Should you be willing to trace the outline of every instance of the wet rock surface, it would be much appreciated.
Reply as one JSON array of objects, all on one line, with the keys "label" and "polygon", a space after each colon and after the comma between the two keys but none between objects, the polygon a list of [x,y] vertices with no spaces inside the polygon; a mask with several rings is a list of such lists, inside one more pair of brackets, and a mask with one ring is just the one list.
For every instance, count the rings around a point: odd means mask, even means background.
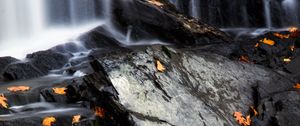
[{"label": "wet rock surface", "polygon": [[[7,67],[6,66],[12,63],[19,61],[18,59],[8,56],[9,57],[1,57],[0,60],[0,72],[2,75],[3,70]],[[3,75],[0,76],[0,80],[4,79],[3,76]]]},{"label": "wet rock surface", "polygon": [[[165,124],[169,125],[236,125],[235,121],[232,117],[232,113],[236,111],[242,111],[246,112],[250,106],[255,106],[262,103],[258,102],[266,97],[271,97],[278,92],[283,92],[293,88],[294,83],[283,75],[278,74],[272,71],[255,65],[243,64],[233,61],[219,55],[204,52],[198,49],[192,50],[183,50],[171,51],[171,59],[159,48],[151,48],[138,52],[131,53],[131,56],[118,57],[118,62],[112,64],[112,56],[99,60],[102,64],[108,65],[107,70],[112,81],[115,87],[119,93],[120,101],[125,107],[135,113],[139,113],[147,117],[154,117],[160,120],[164,120]],[[159,59],[165,66],[167,70],[163,74],[156,71],[155,64],[155,59]],[[143,125],[148,124],[150,120],[141,118],[137,115],[133,114],[134,117],[137,116],[138,124]],[[156,122],[151,123],[158,125]],[[119,66],[116,68],[113,66]]]},{"label": "wet rock surface", "polygon": [[[66,109],[74,107],[78,107],[83,110],[77,113],[87,117],[76,125],[92,125],[96,124],[105,125],[238,125],[231,114],[236,111],[247,113],[249,106],[255,106],[260,114],[258,117],[252,117],[253,121],[253,125],[268,125],[272,124],[285,125],[291,125],[298,124],[297,120],[299,107],[297,107],[298,97],[293,96],[300,92],[292,88],[294,84],[289,78],[287,73],[278,73],[258,65],[244,63],[237,61],[233,61],[225,57],[208,51],[204,47],[179,49],[171,46],[148,46],[122,52],[116,51],[112,51],[109,55],[105,55],[93,52],[89,56],[88,61],[93,72],[83,77],[72,77],[59,82],[54,82],[49,85],[28,92],[32,93],[36,96],[18,95],[19,98],[25,97],[36,98],[38,103],[42,101],[36,97],[38,93],[43,97],[43,103],[48,103],[53,104],[59,108]],[[3,120],[3,125],[14,125],[22,122],[27,125],[40,125],[45,115],[40,118],[21,116],[12,105],[11,111],[16,114],[17,122],[7,118]],[[57,125],[69,125],[73,116],[77,114],[73,112],[66,112],[63,116],[50,109],[46,115],[56,117],[57,121],[52,124]],[[53,92],[53,87],[66,87],[66,95],[60,95]],[[158,59],[166,69],[164,72],[158,72],[155,65]],[[101,116],[92,114],[98,106],[105,113]],[[39,109],[38,105],[31,105],[27,105],[39,113],[43,113],[43,109]],[[8,100],[15,99],[10,93],[6,93]],[[294,118],[286,118],[286,114],[292,114]],[[25,104],[14,102],[16,106]],[[43,79],[38,83],[43,83]],[[53,78],[62,78],[59,76]],[[87,111],[88,115],[84,114]],[[63,106],[70,106],[66,108]]]},{"label": "wet rock surface", "polygon": [[[79,39],[82,43],[68,43],[64,45],[59,45],[48,50],[42,51],[27,55],[27,59],[22,61],[9,57],[0,58],[1,74],[4,79],[0,82],[1,104],[7,100],[8,107],[0,106],[0,125],[7,126],[21,125],[40,126],[46,117],[55,117],[52,125],[62,126],[66,125],[89,126],[101,125],[108,126],[134,125],[195,126],[201,125],[206,126],[234,126],[238,125],[232,114],[237,111],[247,114],[251,106],[257,110],[259,114],[251,117],[252,125],[262,126],[266,125],[289,126],[299,125],[299,90],[294,88],[299,72],[297,68],[297,57],[289,64],[277,64],[272,58],[291,54],[281,47],[276,46],[275,50],[262,43],[257,54],[253,46],[261,39],[256,37],[255,41],[248,41],[244,44],[238,43],[226,43],[232,40],[218,29],[191,18],[185,16],[175,10],[174,6],[163,0],[160,5],[141,0],[118,1],[114,0],[112,25],[125,34],[129,27],[132,31],[132,41],[154,38],[174,44],[169,46],[158,45],[125,47],[109,28],[113,26],[100,26],[82,35]],[[29,86],[31,90],[15,92],[8,91],[8,87],[21,85]],[[247,54],[251,55],[250,59],[254,57],[257,64],[251,63],[251,59],[238,61],[239,56]],[[72,118],[77,115],[81,115],[79,122],[72,123]],[[125,6],[132,6],[131,11],[126,10]],[[289,41],[279,46],[289,46]],[[158,63],[162,68],[158,69]]]}]

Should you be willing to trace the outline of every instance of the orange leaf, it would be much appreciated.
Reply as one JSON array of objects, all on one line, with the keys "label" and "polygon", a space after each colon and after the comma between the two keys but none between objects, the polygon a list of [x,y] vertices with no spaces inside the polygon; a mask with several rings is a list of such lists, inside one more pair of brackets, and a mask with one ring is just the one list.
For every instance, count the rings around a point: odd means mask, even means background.
[{"label": "orange leaf", "polygon": [[275,45],[275,41],[265,38],[262,40],[259,41],[266,44],[267,44],[272,46]]},{"label": "orange leaf", "polygon": [[295,51],[296,47],[294,46],[290,46],[290,50],[293,51]]},{"label": "orange leaf", "polygon": [[159,6],[163,6],[164,4],[160,2],[162,1],[159,0],[148,0],[148,2],[154,5]]},{"label": "orange leaf", "polygon": [[75,115],[74,117],[73,115],[72,124],[78,123],[80,121],[81,115]]},{"label": "orange leaf", "polygon": [[95,115],[101,117],[99,118],[103,118],[105,115],[105,110],[103,108],[95,106],[97,107],[94,108],[95,114]]},{"label": "orange leaf", "polygon": [[240,61],[248,63],[250,62],[248,57],[246,56],[241,56],[239,59]]},{"label": "orange leaf", "polygon": [[274,33],[273,35],[281,39],[289,38],[291,36],[289,35],[285,35],[278,33]]},{"label": "orange leaf", "polygon": [[156,63],[157,70],[160,72],[164,72],[166,69],[165,68],[159,60],[157,60]]},{"label": "orange leaf", "polygon": [[244,120],[245,122],[244,116],[243,118],[241,112],[236,112],[235,111],[234,116],[236,119],[236,120],[239,124],[243,124]]},{"label": "orange leaf", "polygon": [[245,122],[244,123],[245,126],[250,126],[251,124],[251,119],[249,114],[246,118]]},{"label": "orange leaf", "polygon": [[3,95],[5,94],[0,94],[0,104],[2,107],[7,109],[8,107],[7,98]]},{"label": "orange leaf", "polygon": [[290,33],[293,33],[298,31],[298,28],[296,27],[290,27],[289,30]]},{"label": "orange leaf", "polygon": [[258,111],[257,113],[256,109],[252,106],[250,107],[254,114],[254,116],[258,116]]},{"label": "orange leaf", "polygon": [[9,90],[11,92],[15,92],[26,91],[30,90],[30,87],[28,86],[15,86],[11,87],[8,87],[7,90]]},{"label": "orange leaf", "polygon": [[251,119],[249,114],[246,118],[244,117],[243,116],[241,112],[234,112],[234,115],[233,115],[236,119],[237,122],[242,126],[250,126],[251,122]]},{"label": "orange leaf", "polygon": [[53,122],[54,123],[56,121],[55,117],[48,117],[44,118],[42,123],[43,125],[44,126],[51,126]]},{"label": "orange leaf", "polygon": [[300,84],[298,83],[294,85],[295,90],[296,89],[300,89]]},{"label": "orange leaf", "polygon": [[61,95],[65,95],[66,94],[65,90],[68,89],[64,87],[62,88],[52,88],[54,92],[55,93]]},{"label": "orange leaf", "polygon": [[255,46],[255,48],[258,48],[259,47],[259,43],[256,43]]}]

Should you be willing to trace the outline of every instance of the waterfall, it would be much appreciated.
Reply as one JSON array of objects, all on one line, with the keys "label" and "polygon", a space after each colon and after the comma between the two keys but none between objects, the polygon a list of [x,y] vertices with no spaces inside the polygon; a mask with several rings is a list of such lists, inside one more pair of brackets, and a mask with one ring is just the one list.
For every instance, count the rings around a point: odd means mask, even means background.
[{"label": "waterfall", "polygon": [[129,26],[128,29],[126,37],[126,41],[124,42],[129,43],[131,42],[132,26]]},{"label": "waterfall", "polygon": [[[70,0],[69,9],[70,7],[70,20],[72,25],[77,25],[81,23],[84,23],[89,21],[94,20],[96,19],[95,8],[94,4],[95,5],[94,1],[90,0]],[[50,11],[52,11],[51,9]]]},{"label": "waterfall", "polygon": [[284,0],[282,3],[283,8],[286,16],[281,20],[284,22],[288,22],[285,24],[290,25],[297,25],[295,26],[299,25],[298,20],[299,17],[298,16],[299,12],[298,14],[297,7],[297,1],[295,0]]},{"label": "waterfall", "polygon": [[271,12],[270,9],[270,0],[265,0],[263,1],[264,3],[264,12],[265,10],[264,14],[265,12],[265,17],[266,27],[270,29],[272,26]]},{"label": "waterfall", "polygon": [[190,0],[189,7],[190,11],[189,9],[190,16],[192,16],[196,18],[199,18],[200,16],[200,10],[199,9],[200,5],[198,4],[199,0]]},{"label": "waterfall", "polygon": [[16,37],[23,37],[36,33],[40,32],[44,27],[44,16],[43,18],[44,12],[43,7],[44,1],[42,0],[29,0],[25,1],[13,0],[2,0],[0,5],[1,9],[0,17],[2,17],[0,23],[1,24],[0,35],[1,40]]},{"label": "waterfall", "polygon": [[106,20],[109,24],[111,20],[112,11],[111,13],[112,10],[111,9],[112,4],[111,6],[112,2],[112,0],[102,0],[102,5],[104,16],[103,14],[104,18],[103,16],[104,20]]},{"label": "waterfall", "polygon": [[[71,41],[75,41],[74,39],[79,35],[103,23],[96,19],[100,19],[97,16],[96,3],[94,0],[1,0],[0,3],[0,56],[8,56],[6,55],[14,56],[18,58],[23,58],[28,53],[40,50],[47,49],[58,44]],[[105,0],[109,2],[111,0]]]},{"label": "waterfall", "polygon": [[43,10],[44,6],[44,0],[29,0],[29,5],[30,5],[34,6],[29,9],[31,9],[30,12],[31,10],[30,14],[31,12],[30,22],[31,22],[30,26],[34,28],[32,28],[33,30],[33,34],[37,33],[41,31],[45,28],[45,21],[44,21],[45,19],[44,14],[45,16],[45,11]]}]

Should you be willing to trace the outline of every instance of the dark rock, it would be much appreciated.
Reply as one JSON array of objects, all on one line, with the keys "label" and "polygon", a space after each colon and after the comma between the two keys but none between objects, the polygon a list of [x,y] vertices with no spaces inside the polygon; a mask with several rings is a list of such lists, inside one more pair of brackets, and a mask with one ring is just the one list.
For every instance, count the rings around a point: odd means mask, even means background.
[{"label": "dark rock", "polygon": [[6,66],[12,63],[19,61],[18,59],[11,57],[7,56],[9,57],[0,57],[0,72],[1,74],[2,70],[4,70]]},{"label": "dark rock", "polygon": [[2,73],[3,78],[6,80],[14,80],[27,79],[42,76],[46,74],[46,73],[42,71],[33,65],[29,62],[19,62],[21,63],[16,63],[8,65]]},{"label": "dark rock", "polygon": [[15,62],[20,61],[18,59],[11,57],[7,56],[9,57],[0,57],[0,75],[1,73],[0,77],[0,81],[4,79],[2,74],[4,69],[8,66],[6,65],[8,65]]},{"label": "dark rock", "polygon": [[21,92],[15,92],[15,93],[13,92],[5,93],[5,96],[8,100],[9,106],[17,106],[24,105],[32,103],[40,102],[41,98],[40,100],[40,94],[39,90],[30,90],[29,92],[25,92],[19,93]]},{"label": "dark rock", "polygon": [[299,111],[300,111],[299,101],[300,101],[299,91],[288,91],[284,92],[279,92],[269,97],[263,98],[259,106],[259,108],[260,114],[259,119],[264,122],[261,124],[268,125],[287,126],[292,126],[299,125],[300,123],[299,119],[300,117]]},{"label": "dark rock", "polygon": [[81,51],[82,51],[86,48],[84,47],[82,47],[82,45],[71,42],[68,43],[59,45],[51,48],[51,49],[57,51],[55,52],[66,53],[75,53]]},{"label": "dark rock", "polygon": [[[123,34],[127,33],[129,27],[132,31],[133,35],[130,37],[137,41],[139,40],[158,39],[164,42],[167,42],[177,44],[181,46],[187,45],[200,44],[200,45],[213,43],[217,43],[232,40],[226,34],[216,28],[203,23],[198,20],[189,18],[184,16],[176,11],[173,5],[172,5],[165,0],[161,1],[164,5],[161,7],[151,4],[149,2],[141,0],[131,0],[125,3],[116,1],[112,8],[113,10],[113,17],[112,22],[118,30],[119,29]],[[127,7],[130,6],[130,8]]]},{"label": "dark rock", "polygon": [[105,116],[101,118],[100,117],[99,124],[102,125],[122,125],[131,126],[135,125],[135,124],[127,109],[125,109],[123,105],[121,105],[118,101],[118,97],[116,92],[109,79],[108,81],[108,76],[104,76],[106,75],[101,72],[105,72],[104,71],[101,71],[97,72],[93,73],[95,74],[88,75],[84,77],[84,83],[87,85],[89,92],[93,94],[93,97],[89,97],[89,101],[91,102],[92,108],[99,107],[103,108],[105,111]]},{"label": "dark rock", "polygon": [[62,103],[66,103],[67,101],[67,96],[63,94],[58,94],[54,93],[53,89],[52,88],[49,88],[41,90],[41,94],[45,99],[47,102],[53,102]]},{"label": "dark rock", "polygon": [[86,33],[86,34],[81,36],[80,39],[85,48],[89,49],[98,48],[115,48],[119,46],[120,44],[113,36],[107,29],[108,29],[108,26],[100,26]]},{"label": "dark rock", "polygon": [[57,52],[53,50],[45,50],[47,51],[42,51],[30,54],[29,53],[26,57],[32,64],[33,65],[40,71],[44,74],[47,74],[49,71],[50,70],[62,68],[68,61],[70,57],[70,55]]},{"label": "dark rock", "polygon": [[300,55],[298,56],[291,61],[291,62],[284,67],[290,72],[294,74],[300,74]]}]

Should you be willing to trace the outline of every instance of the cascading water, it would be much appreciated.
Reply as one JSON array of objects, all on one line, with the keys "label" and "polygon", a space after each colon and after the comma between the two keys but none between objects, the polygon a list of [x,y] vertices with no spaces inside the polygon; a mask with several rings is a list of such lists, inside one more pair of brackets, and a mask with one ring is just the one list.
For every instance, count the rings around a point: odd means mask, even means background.
[{"label": "cascading water", "polygon": [[300,3],[296,0],[250,0],[243,1],[239,0],[168,0],[172,3],[182,12],[191,16],[200,18],[204,22],[223,28],[265,28],[269,29],[274,28],[280,28],[294,26],[298,26],[300,21],[299,17],[300,17],[299,9]]},{"label": "cascading water", "polygon": [[266,27],[270,29],[272,26],[272,22],[270,8],[270,0],[264,0],[264,11],[265,17]]},{"label": "cascading water", "polygon": [[111,10],[111,5],[112,7],[111,3],[112,5],[112,0],[102,0],[102,6],[104,14],[103,18],[107,21],[105,22],[110,22],[112,13]]},{"label": "cascading water", "polygon": [[96,18],[96,16],[94,8],[94,1],[90,0],[70,0],[70,10],[71,24],[74,25],[75,25],[81,22],[86,22],[91,20],[95,20]]},{"label": "cascading water", "polygon": [[190,8],[189,6],[190,15],[196,18],[199,18],[200,16],[200,12],[199,8],[200,10],[200,5],[198,4],[199,0],[191,0],[190,2],[190,6],[189,4]]},{"label": "cascading water", "polygon": [[2,40],[15,37],[22,37],[30,35],[34,33],[40,32],[44,27],[44,19],[43,14],[44,16],[43,5],[43,1],[41,0],[30,0],[26,1],[10,0],[2,0],[0,3],[1,9],[0,18],[1,16],[0,24],[1,28],[0,33],[0,40]]},{"label": "cascading water", "polygon": [[[91,29],[99,25],[104,24],[99,20],[98,13],[104,10],[96,10],[96,6],[101,6],[96,4],[93,0],[53,0],[49,1],[45,0],[28,0],[24,1],[14,0],[2,0],[0,3],[0,51],[0,56],[5,56],[10,55],[18,58],[22,58],[28,53],[40,50],[47,49],[63,42],[73,41],[80,34],[86,32]],[[24,48],[24,43],[27,45]]]}]

